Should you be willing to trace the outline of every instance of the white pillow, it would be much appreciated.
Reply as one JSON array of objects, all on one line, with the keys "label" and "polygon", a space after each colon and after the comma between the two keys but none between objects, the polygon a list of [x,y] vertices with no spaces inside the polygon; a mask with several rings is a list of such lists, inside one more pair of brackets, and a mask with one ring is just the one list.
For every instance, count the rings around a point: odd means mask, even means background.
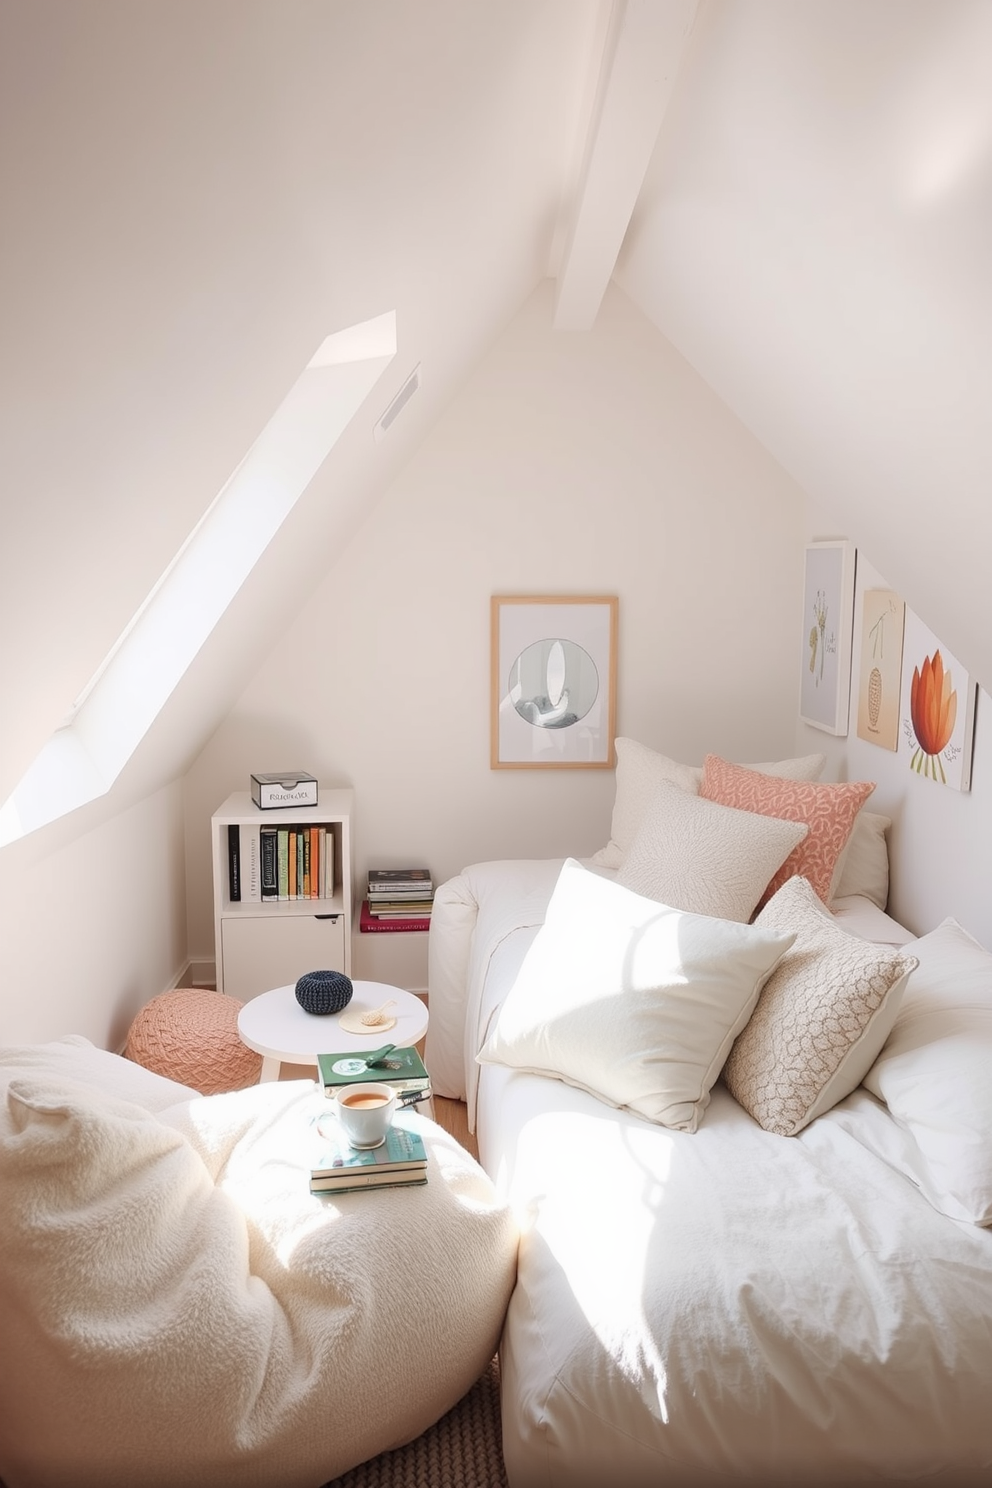
[{"label": "white pillow", "polygon": [[862,808],[857,815],[852,831],[836,865],[830,888],[829,903],[835,898],[857,896],[866,897],[884,912],[887,903],[889,886],[889,862],[886,835],[892,823],[889,818]]},{"label": "white pillow", "polygon": [[731,1045],[751,1013],[763,983],[795,939],[793,935],[685,913],[647,899],[570,861],[564,863],[543,924],[500,1010],[498,1020],[477,1059],[554,1077],[593,1093],[612,1106],[628,1108],[662,1125],[695,1132]]},{"label": "white pillow", "polygon": [[992,1224],[992,956],[950,917],[933,931],[905,947],[920,963],[911,977],[892,1034],[863,1082],[867,1088],[886,1103],[892,1116],[913,1137],[926,1167],[909,1173],[935,1207],[952,1218],[982,1225]]},{"label": "white pillow", "polygon": [[684,911],[747,923],[774,874],[807,834],[807,825],[733,809],[689,793],[668,781],[655,786],[654,794],[620,868],[617,881],[634,892]]},{"label": "white pillow", "polygon": [[81,1035],[68,1035],[45,1043],[0,1048],[0,1097],[14,1075],[65,1077],[104,1096],[132,1102],[151,1112],[157,1112],[181,1100],[200,1096],[200,1092],[147,1069],[121,1056],[100,1048]]},{"label": "white pillow", "polygon": [[[633,740],[621,737],[615,741],[617,759],[615,801],[612,818],[610,843],[595,854],[592,861],[600,866],[618,868],[628,851],[658,783],[669,782],[692,794],[698,794],[702,778],[702,768],[679,763]],[[775,762],[747,765],[750,769],[788,779],[814,781],[820,778],[826,761],[823,753]]]},{"label": "white pillow", "polygon": [[752,1017],[735,1042],[724,1069],[724,1081],[734,1098],[767,1130],[790,1137],[852,1092],[861,1082],[892,1029],[910,973],[918,965],[913,955],[857,938],[837,927],[807,880],[794,876],[781,887],[756,918],[756,926],[795,931],[795,942],[765,984]]}]

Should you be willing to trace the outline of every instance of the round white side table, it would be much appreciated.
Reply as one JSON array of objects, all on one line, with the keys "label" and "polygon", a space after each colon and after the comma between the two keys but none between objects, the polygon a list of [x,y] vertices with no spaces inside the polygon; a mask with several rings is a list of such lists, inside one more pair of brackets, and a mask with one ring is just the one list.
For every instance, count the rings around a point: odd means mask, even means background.
[{"label": "round white side table", "polygon": [[360,1036],[340,1028],[340,1013],[324,1016],[307,1013],[296,1000],[294,984],[277,988],[247,1001],[238,1013],[238,1034],[244,1044],[264,1057],[259,1083],[277,1079],[281,1062],[316,1065],[318,1053],[343,1051],[372,1052],[388,1043],[401,1047],[413,1046],[425,1035],[428,1025],[427,1003],[407,990],[379,982],[353,981],[353,997],[344,1011],[350,1015],[376,1010],[391,998],[394,1004],[385,1011],[398,1020],[389,1030],[371,1028]]}]

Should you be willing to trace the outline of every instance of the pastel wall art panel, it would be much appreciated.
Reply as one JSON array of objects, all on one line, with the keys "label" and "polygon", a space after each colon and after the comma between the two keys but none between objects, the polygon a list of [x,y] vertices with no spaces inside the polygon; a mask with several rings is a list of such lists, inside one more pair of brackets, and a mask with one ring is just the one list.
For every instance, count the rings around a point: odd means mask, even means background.
[{"label": "pastel wall art panel", "polygon": [[919,776],[964,792],[970,789],[977,685],[958,661],[910,609],[906,610],[903,654],[901,751],[906,755],[909,768]]},{"label": "pastel wall art panel", "polygon": [[862,598],[857,724],[858,738],[895,752],[898,748],[900,735],[900,704],[905,616],[905,604],[893,591],[886,589],[868,589]]},{"label": "pastel wall art panel", "polygon": [[615,697],[618,601],[616,597],[580,596],[557,597],[493,596],[491,606],[491,768],[612,768],[614,764]]},{"label": "pastel wall art panel", "polygon": [[853,543],[841,540],[813,542],[806,547],[805,571],[800,712],[804,721],[831,734],[846,735],[848,731],[854,596],[855,550]]}]

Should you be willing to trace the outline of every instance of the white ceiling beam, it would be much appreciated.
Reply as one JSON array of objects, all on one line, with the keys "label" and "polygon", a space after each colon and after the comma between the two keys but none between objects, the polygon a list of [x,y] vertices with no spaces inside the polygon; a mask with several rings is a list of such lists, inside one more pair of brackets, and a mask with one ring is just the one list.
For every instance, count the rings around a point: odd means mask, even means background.
[{"label": "white ceiling beam", "polygon": [[600,71],[599,82],[577,199],[558,277],[554,325],[559,330],[590,330],[609,283],[675,84],[695,18],[698,0],[614,0]]}]

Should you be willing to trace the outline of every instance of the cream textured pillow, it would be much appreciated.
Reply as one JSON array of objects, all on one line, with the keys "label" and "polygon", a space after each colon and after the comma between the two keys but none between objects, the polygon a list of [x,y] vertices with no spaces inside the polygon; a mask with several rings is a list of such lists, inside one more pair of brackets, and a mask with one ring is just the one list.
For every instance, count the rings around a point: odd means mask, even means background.
[{"label": "cream textured pillow", "polygon": [[[701,767],[682,764],[633,740],[621,737],[615,740],[617,760],[615,801],[612,818],[610,843],[595,854],[592,861],[600,866],[615,868],[619,867],[636,834],[657,784],[669,782],[692,794],[699,793],[703,772]],[[822,753],[797,758],[747,766],[756,772],[798,780],[819,780],[826,760]]]},{"label": "cream textured pillow", "polygon": [[856,815],[874,788],[874,782],[824,784],[777,779],[728,762],[715,755],[705,757],[701,796],[746,811],[807,823],[810,832],[801,844],[791,853],[768,887],[766,901],[792,876],[806,877],[823,902],[828,903],[834,868],[852,830]]},{"label": "cream textured pillow", "polygon": [[923,1161],[910,1173],[934,1207],[953,1218],[983,1225],[992,1224],[992,955],[951,918],[905,948],[919,958],[890,1038],[863,1083],[887,1105],[893,1117],[913,1138]]},{"label": "cream textured pillow", "polygon": [[620,868],[617,881],[634,892],[684,911],[747,923],[777,869],[807,835],[807,826],[728,808],[689,793],[668,781],[656,785],[654,795]]},{"label": "cream textured pillow", "polygon": [[734,1044],[724,1070],[724,1081],[733,1096],[766,1130],[792,1136],[859,1086],[893,1027],[909,973],[918,965],[915,956],[858,939],[835,926],[806,879],[792,878],[775,895],[756,918],[757,927],[795,931],[795,941],[765,985],[751,1019]]},{"label": "cream textured pillow", "polygon": [[0,1048],[0,1099],[10,1080],[18,1076],[61,1075],[104,1096],[132,1102],[151,1112],[161,1111],[181,1100],[198,1097],[200,1092],[98,1047],[81,1035],[66,1035],[58,1039],[40,1044]]},{"label": "cream textured pillow", "polygon": [[628,1108],[662,1125],[695,1132],[732,1042],[749,1017],[764,981],[794,940],[793,934],[684,913],[657,903],[589,871],[570,858],[562,868],[545,919],[500,1010],[496,1025],[477,1059],[554,1077],[593,1093],[612,1106]]},{"label": "cream textured pillow", "polygon": [[884,912],[888,900],[889,880],[889,862],[886,835],[892,823],[888,817],[862,809],[857,816],[849,838],[835,867],[831,885],[830,899],[854,896],[866,897]]}]

